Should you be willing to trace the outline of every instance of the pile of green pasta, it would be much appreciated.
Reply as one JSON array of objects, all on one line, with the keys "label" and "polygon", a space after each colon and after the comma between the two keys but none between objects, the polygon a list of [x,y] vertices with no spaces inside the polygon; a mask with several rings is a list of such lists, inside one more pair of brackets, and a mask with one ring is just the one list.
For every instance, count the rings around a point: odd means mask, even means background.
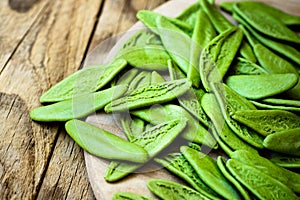
[{"label": "pile of green pasta", "polygon": [[[152,179],[148,183],[149,190],[162,199],[297,199],[300,192],[300,175],[296,171],[300,166],[300,83],[299,79],[300,65],[300,36],[292,29],[300,24],[300,17],[291,15],[268,5],[258,2],[245,1],[241,2],[223,2],[219,6],[232,15],[237,25],[233,25],[210,0],[199,0],[173,19],[151,11],[143,10],[138,12],[137,17],[147,28],[135,32],[121,47],[113,60],[105,65],[88,67],[78,71],[55,85],[41,96],[40,102],[46,105],[31,110],[30,117],[36,121],[66,121],[65,127],[67,132],[80,147],[94,155],[111,161],[104,177],[107,182],[116,182],[129,175],[150,161],[154,161],[185,181],[186,185],[160,179]],[[83,121],[85,117],[96,111],[116,115],[127,140],[114,134]],[[113,199],[153,199],[124,191],[115,194]],[[218,158],[210,156],[218,154]]]}]

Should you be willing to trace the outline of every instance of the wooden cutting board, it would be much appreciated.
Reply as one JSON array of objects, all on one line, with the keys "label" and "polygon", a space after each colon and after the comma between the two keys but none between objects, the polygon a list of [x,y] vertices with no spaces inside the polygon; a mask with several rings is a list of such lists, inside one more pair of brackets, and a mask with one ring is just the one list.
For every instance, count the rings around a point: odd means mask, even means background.
[{"label": "wooden cutting board", "polygon": [[[182,181],[157,165],[150,164],[135,173],[128,176],[119,182],[113,183],[107,183],[103,178],[108,166],[109,161],[93,156],[86,152],[84,152],[86,165],[89,178],[95,197],[99,200],[110,200],[115,192],[122,191],[135,192],[133,193],[142,194],[154,197],[148,190],[146,185],[149,179],[154,178],[168,179],[180,182]],[[85,66],[102,63],[105,63],[113,59],[116,52],[124,42],[128,38],[134,33],[139,30],[145,28],[139,21],[133,26],[124,35],[112,38],[98,45],[96,49],[92,51],[85,62]],[[124,137],[118,119],[118,115],[113,115],[101,114],[97,113],[88,117],[86,121],[97,126],[123,137]],[[181,11],[198,0],[172,0],[155,9],[155,11],[167,16],[174,17],[178,15]],[[287,0],[283,1],[273,0],[264,0],[262,1],[288,12],[298,15],[300,15],[300,4],[299,0]],[[225,0],[216,0],[216,4],[225,1]],[[118,41],[116,45],[114,41]],[[226,0],[231,1],[233,0]]]}]

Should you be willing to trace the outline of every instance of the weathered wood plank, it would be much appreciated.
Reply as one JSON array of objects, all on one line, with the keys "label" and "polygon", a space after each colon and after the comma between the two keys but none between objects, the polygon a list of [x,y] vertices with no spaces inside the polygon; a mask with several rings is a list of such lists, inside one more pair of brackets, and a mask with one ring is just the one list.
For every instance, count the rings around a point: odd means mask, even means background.
[{"label": "weathered wood plank", "polygon": [[[49,180],[43,180],[46,168],[53,151],[57,136],[59,127],[57,123],[46,124],[33,122],[29,119],[28,111],[35,107],[39,106],[39,98],[42,93],[59,81],[79,68],[86,50],[89,39],[94,26],[101,2],[101,0],[70,0],[66,1],[47,1],[49,3],[27,31],[25,36],[4,68],[0,73],[0,92],[5,93],[1,97],[1,101],[6,102],[7,106],[1,108],[6,115],[0,117],[1,127],[7,127],[0,129],[0,137],[6,139],[0,143],[1,154],[0,161],[0,199],[34,199],[38,192],[39,188],[44,189],[41,185],[41,180],[46,184]],[[66,149],[74,152],[74,156],[79,158],[73,160],[73,166],[78,166],[76,171],[71,171],[65,174],[61,174],[61,180],[72,173],[73,181],[61,191],[67,195],[69,190],[74,193],[68,195],[80,196],[89,190],[85,172],[81,166],[85,162],[80,157],[83,153],[70,149]],[[63,158],[71,152],[62,151],[57,150]],[[82,191],[70,189],[76,185]],[[53,168],[50,161],[49,169]],[[74,142],[70,140],[68,144]],[[39,0],[41,3],[46,1]],[[12,96],[7,94],[16,94]]]},{"label": "weathered wood plank", "polygon": [[[4,93],[0,93],[0,114],[0,125],[1,129],[0,134],[1,139],[0,144],[0,199],[9,199],[13,198],[20,199],[30,199],[35,190],[34,174],[35,168],[35,142],[32,138],[33,132],[31,124],[31,121],[28,116],[28,110],[25,102],[17,95],[9,95]],[[20,188],[24,188],[25,185],[27,191],[17,192]],[[27,170],[22,170],[24,166]]]},{"label": "weathered wood plank", "polygon": [[82,151],[73,141],[67,134],[63,129],[59,135],[48,169],[40,191],[37,199],[51,199],[55,200],[60,199],[94,199],[93,191],[88,181],[86,171],[84,159]]},{"label": "weathered wood plank", "polygon": [[45,7],[49,0],[40,1],[34,0],[28,0],[21,3],[21,2],[14,0],[8,1],[10,0],[4,0],[0,2],[0,17],[1,21],[0,26],[0,71],[2,71],[5,65],[16,49],[36,19],[38,18]]}]

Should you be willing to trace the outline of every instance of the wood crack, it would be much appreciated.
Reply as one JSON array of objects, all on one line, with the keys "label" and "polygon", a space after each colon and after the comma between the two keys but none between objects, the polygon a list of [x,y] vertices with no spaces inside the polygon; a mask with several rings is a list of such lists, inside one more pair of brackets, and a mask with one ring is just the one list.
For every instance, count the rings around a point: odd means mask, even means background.
[{"label": "wood crack", "polygon": [[[66,192],[65,198],[66,200],[69,194],[70,189],[72,185],[73,184],[69,184],[69,185]],[[75,174],[77,174],[78,168],[78,163],[76,166]],[[74,176],[72,176],[70,182],[72,183],[74,179]],[[75,142],[73,146],[76,145]]]},{"label": "wood crack", "polygon": [[11,112],[16,99],[17,98],[14,98],[11,104],[11,106],[9,106],[9,108],[8,112],[6,116],[6,118],[7,120]]},{"label": "wood crack", "polygon": [[79,69],[83,69],[82,68],[84,65],[85,58],[86,58],[90,48],[92,42],[97,28],[98,22],[99,20],[104,7],[105,1],[103,0],[100,5],[99,8],[98,13],[96,15],[96,19],[94,24],[90,36],[88,40],[87,47],[86,45],[85,51],[83,55],[82,60],[80,64]]},{"label": "wood crack", "polygon": [[54,190],[52,195],[52,199],[56,199],[55,195],[60,192],[56,192],[59,191],[59,181],[62,174],[62,171],[59,171],[59,175],[57,179],[57,182],[55,183]]},{"label": "wood crack", "polygon": [[46,175],[46,173],[49,167],[52,156],[53,156],[54,150],[56,146],[58,140],[59,134],[61,131],[62,127],[59,127],[57,133],[56,133],[54,141],[53,140],[54,145],[52,145],[52,148],[48,157],[47,161],[45,165],[45,169],[41,175],[40,181],[37,185],[37,189],[36,196],[34,198],[35,200],[38,199],[39,194],[44,181],[44,179]]}]

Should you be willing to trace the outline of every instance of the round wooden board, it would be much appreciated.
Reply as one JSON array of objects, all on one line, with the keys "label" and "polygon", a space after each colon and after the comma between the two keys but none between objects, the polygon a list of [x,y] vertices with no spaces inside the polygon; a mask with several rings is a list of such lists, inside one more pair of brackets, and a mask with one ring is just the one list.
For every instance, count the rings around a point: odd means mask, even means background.
[{"label": "round wooden board", "polygon": [[[147,168],[142,168],[140,171],[130,175],[118,182],[114,183],[108,183],[104,180],[104,176],[110,161],[93,156],[86,152],[84,152],[86,166],[90,183],[93,189],[95,197],[99,200],[108,200],[112,199],[113,194],[120,191],[126,191],[150,196],[154,197],[147,188],[146,184],[150,178],[158,178],[178,181],[181,182],[178,178],[172,175],[167,171],[156,165],[147,166]],[[140,22],[138,22],[130,28],[127,32],[122,35],[108,39],[97,46],[88,56],[84,66],[88,66],[96,64],[106,63],[111,60],[112,60],[116,52],[125,41],[128,38],[138,30],[145,28]],[[86,120],[87,122],[109,131],[118,135],[124,138],[118,119],[118,115],[96,114],[92,114]],[[174,0],[166,2],[166,3],[153,10],[166,16],[174,17],[178,15],[179,13],[190,5],[198,0]],[[286,11],[298,15],[300,14],[300,7],[299,0],[277,1],[279,0],[260,0],[262,1]],[[234,1],[232,0],[216,0],[216,4],[225,1]]]}]

